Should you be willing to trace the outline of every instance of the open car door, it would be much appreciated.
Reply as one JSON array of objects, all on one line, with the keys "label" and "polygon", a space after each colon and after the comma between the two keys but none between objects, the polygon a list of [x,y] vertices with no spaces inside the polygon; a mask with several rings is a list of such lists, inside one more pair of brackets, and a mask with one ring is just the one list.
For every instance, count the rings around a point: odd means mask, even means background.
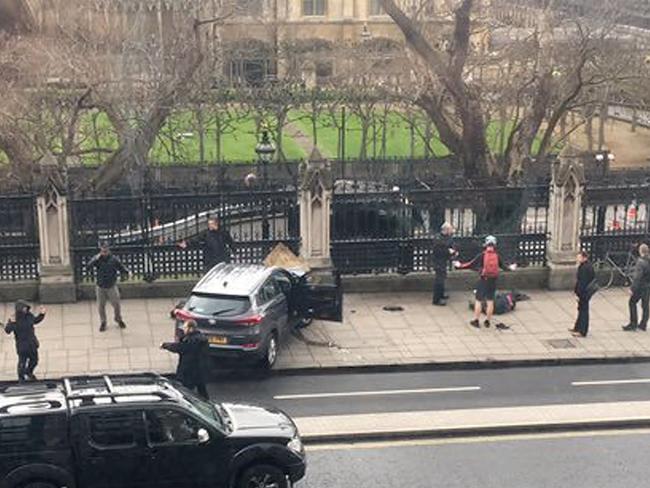
[{"label": "open car door", "polygon": [[341,282],[340,275],[334,273],[330,275],[318,275],[306,274],[301,277],[298,284],[300,288],[298,295],[300,300],[299,304],[303,317],[308,320],[316,319],[339,322],[343,322],[343,293]]}]

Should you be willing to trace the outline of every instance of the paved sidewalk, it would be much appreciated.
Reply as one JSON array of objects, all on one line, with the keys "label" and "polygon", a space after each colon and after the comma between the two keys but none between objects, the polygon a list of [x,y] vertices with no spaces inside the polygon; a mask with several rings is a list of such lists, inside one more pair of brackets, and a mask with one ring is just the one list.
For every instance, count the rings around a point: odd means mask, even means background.
[{"label": "paved sidewalk", "polygon": [[[626,333],[620,330],[627,318],[627,291],[619,289],[602,292],[593,300],[591,332],[587,339],[574,339],[566,330],[573,325],[576,303],[570,292],[529,292],[532,300],[518,304],[516,311],[501,318],[513,328],[507,332],[490,329],[475,330],[469,326],[468,293],[454,292],[450,305],[444,308],[430,306],[430,295],[422,293],[387,294],[349,294],[345,296],[345,323],[316,323],[304,330],[302,339],[292,338],[281,353],[278,366],[283,369],[431,363],[537,360],[541,359],[650,357],[650,333]],[[95,302],[49,306],[47,318],[38,331],[41,344],[41,364],[38,371],[42,377],[93,372],[120,372],[154,370],[164,373],[174,371],[176,356],[157,349],[160,343],[172,338],[172,324],[168,314],[176,300],[168,299],[124,300],[123,312],[129,328],[124,331],[112,326],[103,335],[98,332]],[[13,338],[2,334],[0,341],[0,378],[14,378],[16,361]],[[0,304],[0,320],[4,321],[13,309],[13,304]],[[385,305],[402,306],[404,311],[390,312],[382,310]]]}]

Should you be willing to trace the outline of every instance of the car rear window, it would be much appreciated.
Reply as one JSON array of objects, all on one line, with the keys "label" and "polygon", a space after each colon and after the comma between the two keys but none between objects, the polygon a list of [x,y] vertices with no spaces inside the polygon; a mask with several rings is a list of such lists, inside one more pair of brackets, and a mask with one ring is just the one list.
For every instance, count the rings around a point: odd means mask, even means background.
[{"label": "car rear window", "polygon": [[250,307],[249,297],[241,296],[214,295],[200,294],[192,294],[186,304],[185,309],[198,315],[220,317],[236,316],[245,313]]}]

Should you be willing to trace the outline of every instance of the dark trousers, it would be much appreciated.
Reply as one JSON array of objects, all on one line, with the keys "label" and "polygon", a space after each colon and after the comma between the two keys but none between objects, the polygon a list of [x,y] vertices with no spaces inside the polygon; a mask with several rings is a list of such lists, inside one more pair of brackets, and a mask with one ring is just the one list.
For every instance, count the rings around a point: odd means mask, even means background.
[{"label": "dark trousers", "polygon": [[200,397],[207,400],[209,399],[209,395],[207,391],[206,385],[204,381],[190,380],[183,380],[181,384],[191,391],[197,392]]},{"label": "dark trousers", "polygon": [[[650,306],[650,290],[644,289],[645,290],[633,291],[633,292],[629,300],[630,324],[633,326],[637,326],[643,329],[647,327],[648,320],[650,315],[649,304]],[[642,316],[640,324],[638,321],[638,315],[637,306],[640,300],[642,307]]]},{"label": "dark trousers", "polygon": [[27,352],[19,353],[18,358],[17,372],[19,381],[23,381],[29,378],[33,373],[35,369],[38,364],[39,359],[38,350],[35,350]]},{"label": "dark trousers", "polygon": [[436,269],[433,289],[433,303],[439,303],[444,298],[445,294],[445,286],[447,275],[447,269]]},{"label": "dark trousers", "polygon": [[583,336],[587,336],[589,328],[589,304],[590,300],[588,297],[580,296],[578,298],[578,316],[575,325],[575,330]]}]

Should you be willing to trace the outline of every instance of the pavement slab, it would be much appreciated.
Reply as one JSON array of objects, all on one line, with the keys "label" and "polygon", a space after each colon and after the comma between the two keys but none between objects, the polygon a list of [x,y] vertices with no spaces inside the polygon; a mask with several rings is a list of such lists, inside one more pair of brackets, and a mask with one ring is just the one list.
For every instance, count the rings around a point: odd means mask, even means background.
[{"label": "pavement slab", "polygon": [[[478,330],[469,326],[468,293],[453,293],[448,307],[432,307],[429,293],[394,293],[346,294],[343,323],[316,322],[285,344],[277,369],[293,370],[346,367],[390,366],[424,364],[581,359],[602,359],[650,358],[650,333],[625,333],[620,328],[627,320],[627,289],[611,289],[599,293],[592,302],[592,323],[589,338],[573,338],[566,329],[573,325],[575,301],[570,292],[531,291],[529,301],[518,303],[516,311],[498,318],[512,328],[506,331],[482,328]],[[172,325],[168,312],[175,299],[123,300],[123,309],[128,328],[122,331],[110,322],[107,332],[99,333],[95,302],[90,301],[48,306],[48,316],[37,332],[41,343],[40,376],[59,374],[79,374],[88,371],[116,372],[153,370],[163,373],[173,372],[177,357],[159,350],[160,343],[172,339]],[[2,335],[0,339],[0,379],[12,379],[15,375],[15,349],[12,336]],[[13,314],[13,303],[0,303],[0,322]],[[394,312],[383,310],[386,305],[400,306],[402,310]]]}]

